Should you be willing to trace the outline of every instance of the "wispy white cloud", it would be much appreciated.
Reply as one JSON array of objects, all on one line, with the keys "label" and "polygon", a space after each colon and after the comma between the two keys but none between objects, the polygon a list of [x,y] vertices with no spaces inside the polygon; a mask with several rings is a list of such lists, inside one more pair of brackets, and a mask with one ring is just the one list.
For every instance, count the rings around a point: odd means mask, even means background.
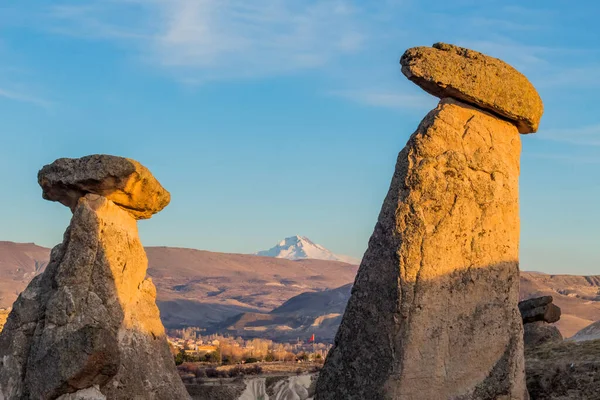
[{"label": "wispy white cloud", "polygon": [[[264,76],[280,74],[323,66],[348,54],[353,54],[363,48],[368,30],[364,29],[361,15],[350,0],[322,0],[309,2],[301,0],[258,0],[250,2],[243,0],[127,0],[123,2],[107,1],[83,5],[53,6],[49,15],[56,23],[51,26],[54,31],[75,35],[131,40],[137,46],[141,55],[146,61],[174,71],[182,81],[196,81]],[[135,13],[138,17],[136,24],[118,23],[119,17],[125,12]]]},{"label": "wispy white cloud", "polygon": [[544,80],[540,82],[539,86],[551,88],[556,87],[565,87],[591,89],[589,88],[597,89],[600,85],[600,64],[584,66],[576,66],[572,67],[566,66],[561,66],[555,67],[555,71],[549,74]]},{"label": "wispy white cloud", "polygon": [[494,18],[478,16],[468,17],[468,21],[471,26],[475,28],[488,30],[493,29],[498,29],[496,30],[515,32],[540,30],[540,25],[524,24],[509,19]]},{"label": "wispy white cloud", "polygon": [[[214,81],[268,77],[293,74],[305,71],[327,71],[327,87],[335,89],[330,94],[372,106],[400,108],[425,108],[426,98],[419,99],[400,92],[347,89],[383,87],[398,76],[376,63],[393,64],[393,57],[398,57],[405,48],[427,38],[434,37],[478,50],[507,61],[529,77],[537,87],[575,85],[586,82],[583,72],[596,76],[598,71],[592,66],[581,73],[571,73],[565,69],[570,64],[555,62],[568,56],[580,56],[584,50],[539,45],[540,41],[528,40],[523,30],[547,29],[543,22],[558,17],[551,13],[511,6],[500,7],[495,13],[459,13],[449,8],[448,14],[436,13],[416,3],[404,0],[387,0],[379,2],[362,2],[354,0],[90,0],[84,3],[73,1],[59,0],[36,19],[36,28],[59,34],[92,39],[104,39],[129,50],[127,54],[153,68],[157,68],[180,83],[192,86]],[[422,32],[415,22],[426,15],[430,26]],[[399,52],[389,59],[382,55],[383,50]],[[461,1],[462,5],[477,6],[476,1]]]},{"label": "wispy white cloud", "polygon": [[0,98],[4,98],[7,99],[31,104],[45,108],[50,108],[52,105],[52,103],[48,101],[38,97],[23,93],[7,90],[0,88]]},{"label": "wispy white cloud", "polygon": [[539,138],[542,139],[565,143],[574,145],[587,146],[600,146],[600,123],[588,126],[570,129],[550,129],[539,132]]},{"label": "wispy white cloud", "polygon": [[74,5],[55,5],[49,9],[45,16],[46,19],[50,19],[51,23],[45,27],[52,33],[78,37],[110,39],[150,39],[150,37],[146,37],[145,27],[138,23],[129,24],[119,23],[118,15],[123,12],[125,7],[135,4],[125,0],[120,5],[110,0],[103,3],[93,3]]},{"label": "wispy white cloud", "polygon": [[529,153],[524,154],[524,157],[528,157],[562,162],[570,164],[600,164],[600,157],[581,156],[577,155],[565,154],[539,153],[531,153],[527,152]]},{"label": "wispy white cloud", "polygon": [[383,91],[363,90],[342,90],[338,91],[330,91],[326,94],[344,98],[365,105],[398,109],[427,110],[434,108],[439,99],[423,94],[407,94]]}]

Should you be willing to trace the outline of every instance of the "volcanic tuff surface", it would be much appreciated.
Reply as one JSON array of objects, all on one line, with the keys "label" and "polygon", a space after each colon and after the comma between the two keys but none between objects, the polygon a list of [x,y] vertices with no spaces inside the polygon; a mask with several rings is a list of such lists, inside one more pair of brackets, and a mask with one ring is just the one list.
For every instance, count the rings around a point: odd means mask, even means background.
[{"label": "volcanic tuff surface", "polygon": [[520,133],[536,132],[543,112],[542,100],[534,87],[525,76],[503,61],[472,50],[444,43],[437,43],[430,47],[416,47],[407,50],[401,58],[402,72],[412,81],[431,94],[441,98],[455,98],[497,115],[516,124]]},{"label": "volcanic tuff surface", "polygon": [[518,187],[520,140],[515,126],[455,100],[443,99],[435,110],[427,115],[400,154],[390,188],[360,268],[333,348],[319,377],[316,394],[318,399],[404,398],[409,399],[429,398],[466,399],[506,395],[516,399],[526,398],[525,385],[521,317],[517,308],[519,276],[518,265]]},{"label": "volcanic tuff surface", "polygon": [[554,304],[552,295],[528,299],[520,302],[518,306],[523,320],[524,328],[524,344],[526,349],[540,345],[549,342],[560,342],[564,339],[557,327],[551,324],[560,320],[561,312],[560,308]]},{"label": "volcanic tuff surface", "polygon": [[147,219],[167,206],[170,201],[170,195],[153,176],[148,169],[135,160],[109,155],[96,154],[76,159],[62,158],[42,168],[38,174],[38,182],[43,190],[43,198],[52,201],[57,201],[73,210],[81,197],[87,193],[100,195],[112,201],[137,219]]},{"label": "volcanic tuff surface", "polygon": [[[148,200],[147,184],[155,188],[158,184],[145,168],[144,184],[125,185],[130,204],[137,204],[132,210],[101,195],[68,185],[69,176],[62,176],[61,184],[51,183],[43,177],[63,164],[63,159],[40,170],[40,184],[46,199],[60,201],[72,209],[74,215],[61,243],[52,250],[49,264],[43,273],[36,276],[19,296],[0,335],[0,398],[8,400],[27,399],[138,399],[161,400],[190,398],[177,373],[155,302],[156,290],[150,279],[146,279],[147,259],[139,238],[136,219],[157,212],[156,203]],[[99,186],[108,196],[121,187],[120,173],[131,174],[130,170],[114,169],[120,162],[113,157],[97,156],[93,164],[77,170],[77,180],[92,184],[92,192]],[[77,192],[80,196],[73,205],[70,200]],[[96,182],[95,177],[105,177]]]},{"label": "volcanic tuff surface", "polygon": [[402,72],[425,90],[441,98],[439,105],[425,117],[398,156],[395,172],[368,247],[362,261],[338,333],[317,382],[316,399],[447,399],[451,400],[502,399],[524,400],[529,398],[525,383],[522,319],[517,306],[519,294],[519,182],[521,145],[519,133],[535,132],[543,109],[539,95],[525,77],[504,62],[464,48],[439,43],[430,48],[408,49],[401,58]]}]

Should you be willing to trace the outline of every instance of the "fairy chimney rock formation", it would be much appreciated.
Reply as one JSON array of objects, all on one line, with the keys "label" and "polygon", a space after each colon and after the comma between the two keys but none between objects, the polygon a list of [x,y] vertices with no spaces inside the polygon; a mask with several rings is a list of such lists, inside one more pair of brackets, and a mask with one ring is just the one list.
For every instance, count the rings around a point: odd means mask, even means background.
[{"label": "fairy chimney rock formation", "polygon": [[60,202],[73,210],[71,222],[65,233],[63,242],[52,250],[51,259],[44,273],[34,278],[15,303],[0,336],[0,399],[185,399],[189,397],[177,373],[155,302],[156,290],[151,280],[146,278],[147,258],[138,235],[137,219],[148,218],[169,204],[169,194],[144,166],[133,160],[107,155],[94,155],[78,159],[60,159],[42,169],[37,176],[45,199]]},{"label": "fairy chimney rock formation", "polygon": [[519,132],[533,132],[539,123],[542,106],[538,95],[523,76],[501,61],[466,49],[439,44],[433,49],[417,48],[408,50],[401,59],[403,73],[430,92],[442,98],[437,107],[424,118],[399,155],[391,184],[357,275],[342,322],[317,383],[315,400],[354,399],[397,399],[410,400],[433,399],[462,400],[487,399],[528,400],[525,383],[522,322],[518,307],[519,283],[519,222],[518,189],[521,145]]},{"label": "fairy chimney rock formation", "polygon": [[540,321],[548,323],[553,323],[560,320],[561,313],[561,309],[553,303],[553,296],[543,296],[541,297],[533,298],[521,301],[518,305],[524,324]]},{"label": "fairy chimney rock formation", "polygon": [[556,341],[560,342],[564,339],[557,327],[551,324],[560,321],[561,309],[553,303],[553,296],[542,296],[521,301],[518,305],[522,318],[524,326],[524,341],[525,349],[535,347],[548,342]]}]

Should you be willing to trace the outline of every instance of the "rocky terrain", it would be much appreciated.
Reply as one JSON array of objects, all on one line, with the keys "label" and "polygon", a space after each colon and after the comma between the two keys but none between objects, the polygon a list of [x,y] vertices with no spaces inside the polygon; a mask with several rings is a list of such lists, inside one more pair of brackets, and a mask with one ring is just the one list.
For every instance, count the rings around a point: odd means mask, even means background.
[{"label": "rocky terrain", "polygon": [[521,276],[520,295],[521,299],[544,296],[552,296],[554,304],[561,308],[562,312],[561,319],[556,324],[565,338],[571,337],[580,330],[594,322],[600,320],[600,276],[555,275],[527,272],[522,272]]},{"label": "rocky terrain", "polygon": [[264,399],[293,400],[308,400],[313,398],[314,394],[314,388],[317,376],[316,374],[303,374],[299,375],[291,374],[284,375],[272,374],[267,376],[231,379],[204,379],[199,383],[185,384],[193,400],[255,400]]},{"label": "rocky terrain", "polygon": [[[169,328],[210,325],[219,331],[239,334],[248,337],[266,337],[278,340],[294,339],[307,333],[314,333],[322,341],[332,342],[349,296],[357,266],[332,261],[316,260],[290,260],[249,255],[219,253],[189,249],[165,247],[146,247],[149,260],[148,272],[157,287],[157,300],[164,325]],[[582,329],[600,319],[600,276],[553,275],[534,272],[521,272],[520,299],[551,295],[555,304],[562,309],[561,320],[555,323],[565,338],[571,337]],[[0,308],[9,308],[34,275],[42,271],[48,263],[50,249],[30,244],[0,242],[0,275],[4,276],[0,283]]]},{"label": "rocky terrain", "polygon": [[339,325],[350,294],[352,285],[348,284],[336,289],[317,292],[304,293],[292,298],[269,313],[245,313],[234,316],[213,327],[211,331],[249,338],[256,337],[270,339],[276,341],[292,341],[298,338],[307,338],[314,334],[317,341],[322,342],[332,342]]},{"label": "rocky terrain", "polygon": [[573,341],[581,341],[596,340],[600,339],[600,321],[593,322],[594,323],[583,328],[570,338]]},{"label": "rocky terrain", "polygon": [[521,141],[519,133],[535,133],[543,111],[542,100],[527,78],[502,61],[468,49],[437,42],[431,47],[409,48],[400,59],[403,74],[426,91],[441,98],[438,106],[427,114],[398,156],[395,171],[367,250],[363,257],[341,324],[317,382],[316,397],[320,400],[375,398],[432,399],[472,399],[493,398],[528,399],[525,381],[522,320],[517,305],[519,298],[519,184]]},{"label": "rocky terrain", "polygon": [[521,314],[524,327],[524,344],[526,349],[540,345],[549,342],[560,342],[564,339],[556,326],[552,324],[560,320],[561,314],[561,309],[553,303],[553,296],[544,296],[521,301],[518,305]]},{"label": "rocky terrain", "polygon": [[527,386],[532,400],[570,400],[595,399],[599,398],[600,388],[600,382],[597,378],[600,371],[600,361],[598,355],[600,351],[600,340],[578,342],[568,341],[552,341],[536,347],[525,349]]},{"label": "rocky terrain", "polygon": [[[509,399],[513,400],[597,398],[597,355],[600,330],[597,314],[599,278],[549,275],[519,272],[519,184],[521,135],[536,132],[544,107],[535,89],[525,77],[505,62],[474,51],[442,43],[407,50],[400,60],[404,76],[440,99],[438,106],[427,114],[398,156],[396,168],[369,245],[354,279],[356,267],[338,260],[347,260],[300,236],[288,238],[270,250],[254,256],[159,247],[144,249],[138,235],[137,220],[150,218],[169,204],[170,195],[144,166],[132,159],[103,155],[58,160],[39,171],[38,180],[44,199],[62,203],[74,214],[61,242],[50,251],[31,244],[0,243],[0,300],[13,308],[0,310],[0,399],[204,399],[380,399],[387,398]],[[209,332],[284,340],[311,334],[334,343],[319,374],[263,376],[251,380],[239,375],[226,383],[196,369],[180,380],[163,323],[171,327],[198,326]],[[570,334],[588,324],[565,342],[559,328]]]},{"label": "rocky terrain", "polygon": [[[334,261],[316,260],[291,260],[251,255],[219,253],[191,249],[164,247],[146,247],[149,263],[148,272],[157,287],[157,300],[165,326],[172,328],[184,326],[205,326],[247,311],[267,313],[279,306],[292,297],[306,292],[319,291],[335,288],[353,281],[357,266]],[[50,249],[30,244],[21,244],[9,242],[0,242],[0,275],[4,276],[0,284],[0,308],[8,308],[36,273],[42,272],[49,259]]]},{"label": "rocky terrain", "polygon": [[137,231],[137,220],[149,218],[164,208],[170,201],[170,195],[144,166],[133,160],[108,155],[95,155],[77,159],[60,159],[40,170],[38,177],[44,199],[60,202],[71,209],[73,216],[61,243],[52,250],[49,262],[43,273],[34,277],[15,302],[0,336],[0,398],[8,400],[27,399],[157,399],[185,399],[189,397],[177,372],[155,301],[156,290],[151,280],[146,277],[148,261]]},{"label": "rocky terrain", "polygon": [[19,293],[21,293],[34,276],[42,272],[48,263],[50,255],[50,249],[38,246],[32,243],[17,243],[4,241],[0,241],[0,308],[8,308],[12,306]]},{"label": "rocky terrain", "polygon": [[352,281],[356,273],[357,266],[334,261],[316,260],[291,260],[250,255],[216,253],[199,250],[151,247],[147,249],[150,265],[148,273],[156,283],[158,292],[158,303],[166,327],[196,326],[205,327],[246,311],[268,313],[292,297],[308,291],[317,291],[335,288]]},{"label": "rocky terrain", "polygon": [[[284,340],[301,336],[308,332],[314,332],[321,341],[329,342],[333,340],[350,294],[352,283],[335,289],[318,292],[308,292],[290,299],[285,305],[274,310],[268,314],[251,313],[238,316],[219,325],[219,332],[252,337],[253,335]],[[586,335],[592,334],[594,338],[600,338],[600,325],[591,323],[600,320],[600,299],[590,298],[590,294],[600,291],[598,276],[551,275],[536,272],[521,272],[520,287],[520,301],[541,296],[552,296],[554,304],[561,308],[562,312],[560,320],[553,323],[565,338],[571,337],[589,325]],[[319,317],[326,317],[328,324],[318,325]],[[285,327],[296,327],[292,330]]]}]

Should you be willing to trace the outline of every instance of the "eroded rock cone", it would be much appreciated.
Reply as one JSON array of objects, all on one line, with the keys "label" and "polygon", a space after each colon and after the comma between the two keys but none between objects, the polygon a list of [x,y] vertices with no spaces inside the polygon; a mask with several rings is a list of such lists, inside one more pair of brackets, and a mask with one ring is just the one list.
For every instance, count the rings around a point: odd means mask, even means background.
[{"label": "eroded rock cone", "polygon": [[522,318],[524,326],[524,343],[526,348],[532,348],[548,342],[559,342],[564,339],[558,328],[551,324],[560,320],[561,313],[561,309],[553,303],[553,296],[541,296],[543,297],[534,298],[521,301],[518,305]]},{"label": "eroded rock cone", "polygon": [[518,308],[519,280],[519,227],[518,184],[521,144],[516,120],[510,121],[455,99],[444,97],[436,108],[426,116],[399,155],[391,185],[357,275],[349,302],[332,348],[317,382],[316,399],[397,399],[410,400],[433,399],[463,400],[478,399],[528,399],[524,371],[523,328]]},{"label": "eroded rock cone", "polygon": [[[145,201],[148,195],[143,188],[148,184],[156,188],[161,186],[143,166],[145,184],[138,190],[130,190],[130,204],[137,204],[132,211],[89,188],[102,187],[102,193],[109,196],[122,188],[123,175],[101,170],[117,163],[129,165],[133,161],[110,156],[90,156],[96,160],[95,173],[86,179],[85,168],[79,169],[77,180],[87,183],[74,190],[68,175],[63,175],[62,182],[48,190],[46,173],[65,163],[63,159],[40,170],[40,183],[44,190],[44,197],[54,199],[74,198],[73,192],[81,195],[72,206],[73,216],[62,243],[52,250],[50,263],[43,274],[33,279],[15,303],[0,337],[0,399],[185,399],[189,397],[177,373],[155,302],[156,290],[150,279],[146,278],[147,258],[138,235],[136,219],[162,209],[168,201],[157,209],[153,203]],[[122,169],[123,174],[131,174],[131,169]],[[169,193],[159,187],[163,197]]]}]

